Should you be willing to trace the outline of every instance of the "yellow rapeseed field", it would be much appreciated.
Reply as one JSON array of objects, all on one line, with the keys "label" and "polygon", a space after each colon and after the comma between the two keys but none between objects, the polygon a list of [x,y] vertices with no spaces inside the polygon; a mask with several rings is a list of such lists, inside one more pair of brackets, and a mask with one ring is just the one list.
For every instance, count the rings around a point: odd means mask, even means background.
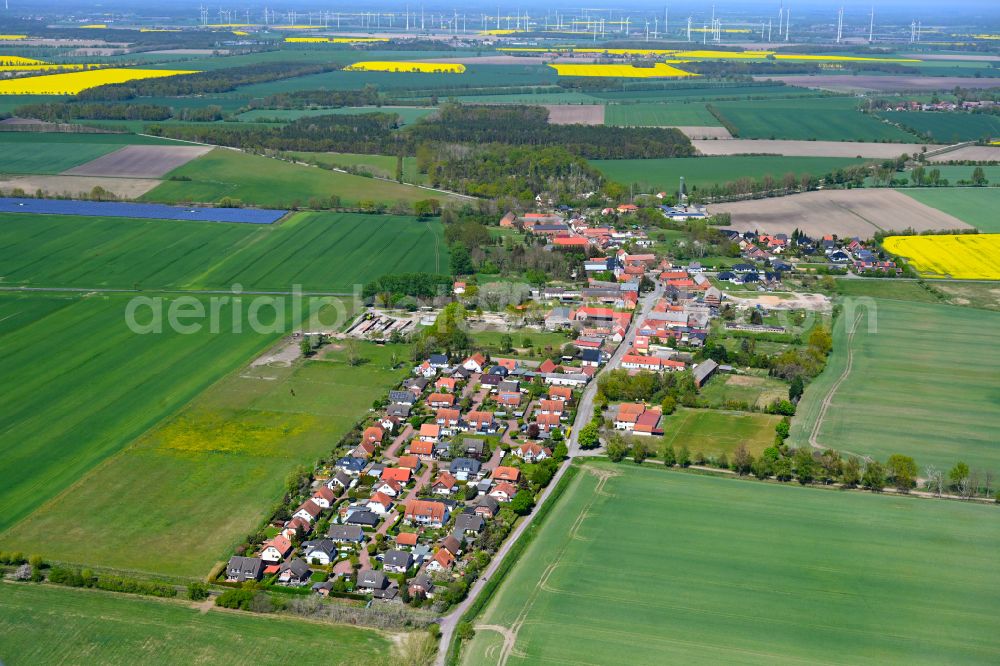
[{"label": "yellow rapeseed field", "polygon": [[624,78],[688,77],[699,76],[696,74],[685,71],[664,63],[655,63],[654,67],[636,67],[626,64],[549,64],[558,72],[559,76],[570,76]]},{"label": "yellow rapeseed field", "polygon": [[27,35],[21,34],[0,34],[0,41],[12,41],[23,40],[27,38]]},{"label": "yellow rapeseed field", "polygon": [[103,24],[89,24],[80,26],[81,28],[88,29],[106,29],[108,26],[102,23]]},{"label": "yellow rapeseed field", "polygon": [[393,72],[442,73],[462,73],[466,70],[465,65],[456,63],[426,63],[399,61],[364,61],[355,63],[345,68],[346,71]]},{"label": "yellow rapeseed field", "polygon": [[84,90],[106,84],[121,83],[133,80],[197,73],[193,71],[180,70],[120,69],[98,69],[94,70],[46,75],[0,81],[0,95],[35,94],[76,94]]},{"label": "yellow rapeseed field", "polygon": [[884,239],[884,246],[889,252],[906,258],[911,266],[926,277],[937,278],[949,277],[960,279],[1000,279],[1000,234],[966,234],[962,235],[894,236]]},{"label": "yellow rapeseed field", "polygon": [[0,55],[0,65],[10,66],[25,65],[44,65],[49,63],[44,61],[35,59],[16,56]]},{"label": "yellow rapeseed field", "polygon": [[333,43],[337,44],[344,43],[361,43],[388,42],[389,38],[359,37],[287,37],[283,40],[288,43]]}]

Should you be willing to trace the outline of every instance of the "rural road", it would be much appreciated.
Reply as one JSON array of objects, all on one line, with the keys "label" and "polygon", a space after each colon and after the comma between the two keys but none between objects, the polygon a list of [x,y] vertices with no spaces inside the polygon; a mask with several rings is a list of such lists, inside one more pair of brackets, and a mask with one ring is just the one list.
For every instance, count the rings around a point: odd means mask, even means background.
[{"label": "rural road", "polygon": [[[562,465],[539,497],[535,509],[518,524],[494,556],[488,566],[470,588],[465,599],[440,620],[441,635],[436,666],[445,666],[447,652],[460,619],[481,593],[486,583],[494,574],[512,547],[523,534],[564,475],[569,466],[568,462]],[[608,362],[587,385],[580,400],[568,444],[569,457],[594,455],[594,452],[584,452],[579,448],[577,439],[579,430],[590,421],[593,415],[593,405],[597,390],[597,379],[603,373],[618,366],[626,352],[631,348],[636,336],[638,324],[649,312],[662,293],[662,287],[657,281],[656,288],[640,301],[641,306],[634,317],[625,337]]]}]

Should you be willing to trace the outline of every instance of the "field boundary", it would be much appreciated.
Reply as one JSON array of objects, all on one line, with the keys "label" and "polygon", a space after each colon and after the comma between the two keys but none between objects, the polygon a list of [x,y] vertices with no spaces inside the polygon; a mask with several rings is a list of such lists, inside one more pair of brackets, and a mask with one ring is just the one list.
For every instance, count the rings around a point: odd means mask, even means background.
[{"label": "field boundary", "polygon": [[[460,622],[471,622],[481,613],[492,599],[500,585],[519,560],[523,553],[535,538],[559,499],[564,495],[567,488],[583,468],[581,462],[571,458],[565,472],[543,504],[538,508],[525,532],[512,546],[480,593],[458,620]],[[458,666],[461,649],[461,640],[456,632],[452,636],[443,661],[449,666]]]}]

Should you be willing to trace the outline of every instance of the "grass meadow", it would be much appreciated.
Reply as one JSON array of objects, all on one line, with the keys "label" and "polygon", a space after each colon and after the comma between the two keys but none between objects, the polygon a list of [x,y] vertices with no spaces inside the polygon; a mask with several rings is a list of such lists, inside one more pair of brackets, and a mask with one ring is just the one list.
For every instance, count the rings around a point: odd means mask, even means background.
[{"label": "grass meadow", "polygon": [[922,203],[950,214],[975,227],[980,231],[986,233],[1000,233],[1000,217],[996,212],[1000,206],[1000,188],[934,188],[914,189],[904,188],[899,191]]},{"label": "grass meadow", "polygon": [[[779,416],[757,413],[723,411],[714,409],[693,409],[679,408],[676,413],[662,419],[661,426],[664,431],[663,444],[672,445],[676,451],[685,445],[692,454],[700,452],[712,459],[724,453],[730,460],[740,444],[745,444],[752,454],[757,455],[774,442],[776,425],[780,420]],[[787,388],[784,393],[787,397]]]},{"label": "grass meadow", "polygon": [[[921,471],[929,464],[946,470],[962,460],[975,470],[1000,472],[1000,446],[995,435],[1000,429],[1000,412],[995,407],[1000,388],[1000,358],[995,352],[995,333],[1000,325],[999,313],[973,308],[875,298],[877,309],[877,332],[868,332],[867,317],[863,315],[851,341],[843,314],[834,325],[834,349],[825,372],[808,386],[793,421],[790,443],[797,446],[807,445],[818,420],[816,440],[820,445],[886,460],[890,454],[901,453],[914,457]],[[851,368],[840,385],[836,386],[848,363],[850,349]],[[823,402],[835,387],[829,407],[823,412]]]},{"label": "grass meadow", "polygon": [[436,219],[422,221],[406,216],[312,212],[299,213],[277,225],[260,225],[21,214],[4,216],[0,223],[5,242],[0,248],[4,284],[40,287],[175,289],[229,288],[238,282],[247,290],[287,290],[296,283],[306,290],[349,293],[354,286],[391,271],[448,271],[448,256],[441,223]]},{"label": "grass meadow", "polygon": [[40,553],[50,559],[186,578],[202,578],[265,519],[282,492],[287,476],[300,465],[309,465],[332,450],[339,439],[387,389],[407,373],[393,364],[409,356],[406,346],[379,346],[361,343],[358,352],[369,361],[353,368],[346,363],[346,351],[336,351],[318,360],[246,368],[213,385],[184,408],[57,495],[0,538],[7,548]]},{"label": "grass meadow", "polygon": [[703,103],[677,103],[673,104],[653,103],[639,103],[635,104],[608,104],[605,111],[605,125],[614,126],[720,126],[719,122],[706,108]]},{"label": "grass meadow", "polygon": [[789,384],[782,380],[765,376],[749,375],[729,375],[719,374],[709,380],[707,384],[700,389],[700,396],[715,407],[723,407],[726,403],[739,402],[745,403],[751,407],[764,408],[778,400],[787,399]]},{"label": "grass meadow", "polygon": [[451,199],[449,195],[404,184],[331,171],[248,154],[233,150],[218,148],[171,172],[169,178],[186,178],[191,180],[167,180],[143,196],[144,201],[167,203],[216,203],[228,196],[250,205],[275,208],[285,208],[306,205],[314,198],[324,200],[337,194],[344,205],[353,206],[364,200],[393,204],[400,201],[408,204],[433,197],[443,201]]},{"label": "grass meadow", "polygon": [[[462,664],[605,663],[790,664],[813,663],[986,663],[1000,651],[995,619],[1000,609],[1000,570],[994,565],[1000,530],[993,507],[786,486],[666,471],[656,466],[585,464],[476,622],[476,636],[463,650]],[[513,641],[506,651],[503,632]]]},{"label": "grass meadow", "polygon": [[[273,340],[275,336],[231,332],[231,316],[220,316],[221,334],[200,333],[184,335],[166,330],[163,334],[140,335],[130,331],[124,320],[127,296],[20,295],[0,293],[0,346],[4,351],[4,370],[0,382],[0,450],[4,450],[4,464],[0,469],[0,530],[12,526],[46,501],[63,492],[89,471]],[[68,496],[62,505],[75,515],[81,514],[78,498]],[[131,469],[117,481],[143,483]],[[117,500],[113,482],[101,490],[111,501]],[[25,550],[34,550],[31,539],[25,540]],[[89,536],[98,537],[106,530],[100,529]]]},{"label": "grass meadow", "polygon": [[683,175],[689,190],[730,182],[746,177],[758,178],[769,174],[779,180],[787,173],[794,173],[797,177],[806,174],[821,176],[836,169],[862,163],[863,160],[850,158],[765,156],[713,156],[709,157],[602,160],[594,160],[590,163],[611,180],[626,184],[638,184],[644,188],[675,192],[679,184],[679,178]]},{"label": "grass meadow", "polygon": [[[394,156],[347,153],[311,152],[292,152],[291,155],[298,160],[338,168],[358,167],[368,170],[374,175],[386,178],[394,179],[396,170],[397,158]],[[415,157],[403,157],[403,181],[409,183],[426,184],[428,180],[427,175],[419,173]]]},{"label": "grass meadow", "polygon": [[755,100],[751,102],[718,102],[713,104],[720,114],[738,130],[739,138],[750,139],[829,140],[836,141],[886,141],[913,142],[917,140],[915,136],[873,116],[863,114],[857,110],[858,101],[848,97],[825,97],[824,98],[800,99]]},{"label": "grass meadow", "polygon": [[206,613],[185,602],[147,598],[89,590],[21,584],[0,584],[0,659],[9,666],[49,663],[97,663],[110,665],[144,663],[187,665],[192,663],[243,664],[250,660],[269,661],[276,652],[293,661],[309,661],[321,653],[325,662],[335,664],[354,663],[360,654],[387,658],[392,646],[390,639],[372,630],[302,621],[286,617],[265,617],[249,613],[212,610]]}]

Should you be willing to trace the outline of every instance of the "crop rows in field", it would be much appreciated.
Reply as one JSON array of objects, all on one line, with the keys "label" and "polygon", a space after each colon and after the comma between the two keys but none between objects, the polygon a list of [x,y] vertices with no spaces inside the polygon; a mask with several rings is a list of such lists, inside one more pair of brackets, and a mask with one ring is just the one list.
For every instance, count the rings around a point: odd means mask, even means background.
[{"label": "crop rows in field", "polygon": [[956,143],[964,141],[975,141],[985,138],[1000,137],[1000,116],[989,114],[976,114],[960,112],[882,112],[881,116],[894,123],[898,124],[919,134],[928,136],[936,143]]},{"label": "crop rows in field", "polygon": [[6,241],[0,251],[5,283],[31,286],[145,289],[228,288],[239,282],[247,290],[287,290],[297,283],[305,290],[345,292],[387,272],[448,270],[448,255],[438,220],[419,221],[413,217],[326,213],[302,213],[277,226],[33,215],[8,215],[0,223]]},{"label": "crop rows in field", "polygon": [[708,111],[703,103],[637,103],[635,104],[609,104],[605,111],[605,124],[611,126],[720,126],[719,121]]},{"label": "crop rows in field", "polygon": [[586,464],[561,497],[547,520],[475,623],[475,636],[462,653],[463,664],[596,663],[729,663],[790,664],[864,661],[874,655],[887,662],[988,662],[1000,648],[1000,639],[992,629],[1000,604],[1000,574],[994,563],[1000,532],[992,507],[943,502],[914,506],[915,500],[775,485],[666,471],[647,466]]}]

